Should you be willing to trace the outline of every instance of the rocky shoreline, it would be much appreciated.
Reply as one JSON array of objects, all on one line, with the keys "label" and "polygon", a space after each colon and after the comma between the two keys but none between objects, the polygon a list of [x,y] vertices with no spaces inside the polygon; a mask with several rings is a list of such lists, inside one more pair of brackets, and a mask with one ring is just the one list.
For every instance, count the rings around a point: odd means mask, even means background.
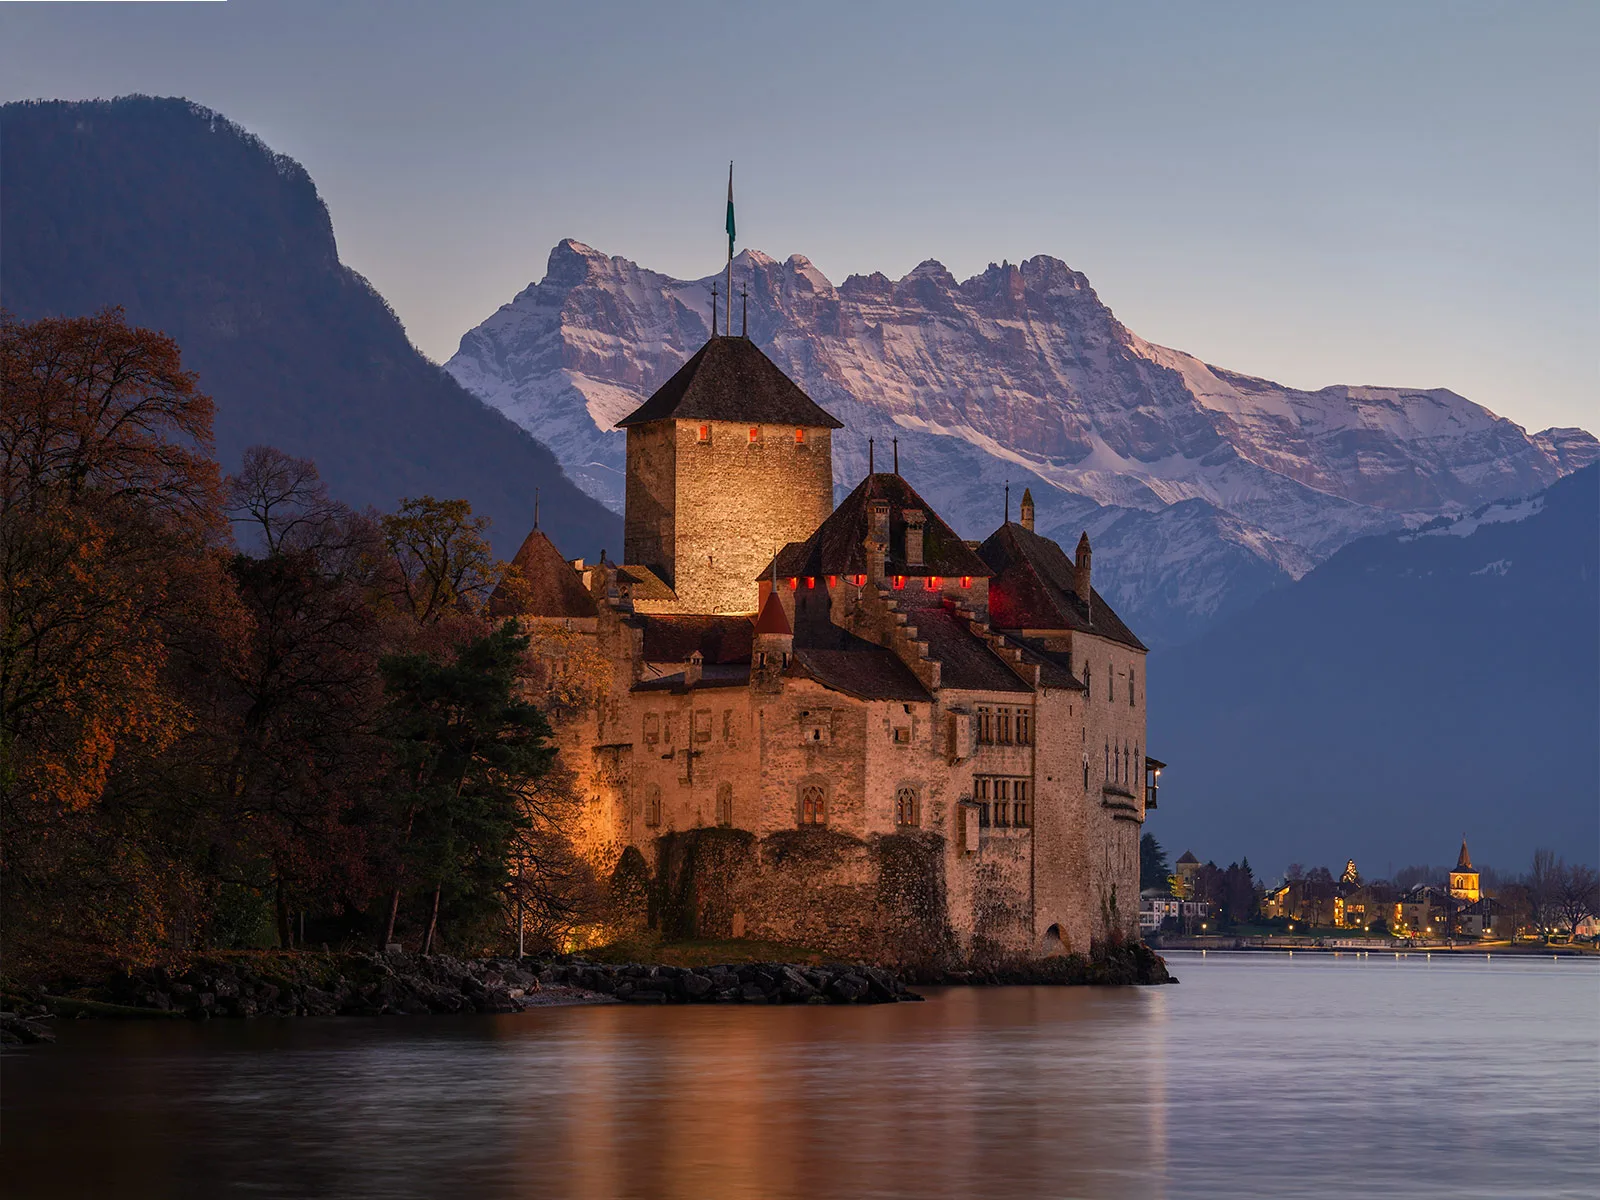
[{"label": "rocky shoreline", "polygon": [[980,970],[900,973],[864,964],[729,963],[700,967],[592,962],[578,957],[466,959],[398,953],[242,953],[199,956],[184,968],[153,967],[116,974],[91,984],[63,979],[51,987],[21,988],[3,995],[8,1012],[0,1013],[0,1040],[13,1045],[54,1040],[47,1023],[55,1018],[236,1019],[263,1017],[516,1013],[532,1008],[576,1004],[884,1004],[922,1000],[908,985],[1130,985],[1174,982],[1159,955],[1138,943],[1097,951],[1092,957],[1072,956],[999,965]]}]

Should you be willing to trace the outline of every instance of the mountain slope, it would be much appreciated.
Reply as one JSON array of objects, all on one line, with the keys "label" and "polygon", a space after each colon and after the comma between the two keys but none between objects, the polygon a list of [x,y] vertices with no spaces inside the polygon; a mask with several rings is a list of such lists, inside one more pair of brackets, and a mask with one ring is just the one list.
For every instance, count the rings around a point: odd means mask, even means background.
[{"label": "mountain slope", "polygon": [[[1151,345],[1121,326],[1080,273],[1047,256],[998,266],[960,284],[938,262],[925,262],[899,281],[854,275],[837,288],[800,255],[781,262],[748,250],[735,261],[735,285],[748,288],[750,336],[848,428],[835,441],[836,483],[850,487],[866,469],[867,437],[898,438],[907,473],[966,537],[983,536],[999,521],[1003,481],[1033,487],[1041,530],[1071,536],[1084,527],[1120,542],[1126,555],[1105,557],[1109,595],[1154,643],[1171,643],[1301,573],[1352,538],[1541,487],[1595,456],[1596,441],[1580,431],[1552,431],[1542,441],[1449,391],[1333,387],[1310,394],[1208,366],[1191,356]],[[468,388],[548,442],[580,486],[615,509],[622,503],[623,439],[610,426],[676,370],[710,333],[710,278],[680,281],[568,240],[553,249],[545,276],[464,336],[447,369]],[[1163,597],[1156,600],[1143,584],[1152,573],[1161,576]]]},{"label": "mountain slope", "polygon": [[1413,532],[1357,540],[1304,577],[1187,646],[1153,655],[1149,665],[1150,749],[1170,764],[1150,829],[1165,844],[1226,862],[1243,854],[1272,873],[1291,861],[1336,866],[1351,855],[1371,874],[1383,874],[1388,864],[1442,860],[1465,830],[1477,855],[1504,868],[1521,869],[1537,845],[1553,846],[1570,859],[1600,862],[1600,477],[1593,464],[1527,500],[1504,500]]},{"label": "mountain slope", "polygon": [[527,433],[485,407],[411,347],[396,316],[363,278],[340,264],[328,214],[305,170],[216,114],[182,100],[130,97],[108,102],[7,104],[0,113],[0,302],[21,317],[85,313],[120,304],[132,322],[160,329],[177,339],[187,365],[217,402],[216,441],[224,467],[233,467],[244,447],[260,441],[314,460],[336,495],[349,503],[390,508],[404,495],[463,496],[494,520],[495,544],[504,555],[513,553],[531,521],[535,487],[543,488],[543,525],[573,556],[620,545],[620,520],[572,485],[553,456]]}]

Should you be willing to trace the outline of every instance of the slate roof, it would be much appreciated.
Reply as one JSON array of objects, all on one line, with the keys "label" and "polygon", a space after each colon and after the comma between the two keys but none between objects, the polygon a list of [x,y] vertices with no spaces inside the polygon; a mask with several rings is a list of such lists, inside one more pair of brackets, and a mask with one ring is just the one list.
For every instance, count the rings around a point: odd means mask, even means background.
[{"label": "slate roof", "polygon": [[941,663],[940,688],[1031,693],[1033,688],[979,636],[971,632],[968,619],[945,606],[930,606],[907,609],[908,624],[915,627],[917,639],[928,643],[928,657]]},{"label": "slate roof", "polygon": [[842,423],[821,408],[747,337],[714,336],[641,406],[617,423],[618,429],[665,419],[723,421],[777,424],[816,428],[843,428]]},{"label": "slate roof", "polygon": [[1074,589],[1074,564],[1057,543],[1009,521],[989,537],[978,551],[994,574],[989,589],[989,609],[992,626],[1002,629],[1065,629],[1093,634],[1141,651],[1147,649],[1097,590],[1091,589],[1092,609],[1086,612]]},{"label": "slate roof", "polygon": [[1472,872],[1473,868],[1471,862],[1466,839],[1464,834],[1461,849],[1455,869],[1458,872]]},{"label": "slate roof", "polygon": [[893,652],[858,639],[856,644],[843,649],[802,648],[795,651],[794,661],[801,671],[825,687],[862,700],[886,700],[908,702],[927,702],[932,698],[915,676]]},{"label": "slate roof", "polygon": [[[777,575],[791,577],[864,574],[868,571],[864,544],[871,526],[870,505],[875,499],[889,502],[889,544],[887,562],[888,573],[917,577],[989,577],[994,572],[933,510],[901,475],[890,473],[878,473],[867,476],[805,542],[787,544],[777,555]],[[915,567],[906,564],[904,509],[920,509],[924,515],[923,563]],[[771,573],[771,564],[758,577],[766,578]]]},{"label": "slate roof", "polygon": [[654,601],[673,601],[677,599],[675,591],[670,587],[648,567],[636,564],[624,564],[617,567],[619,584],[628,584],[631,588],[631,598],[635,600]]},{"label": "slate roof", "polygon": [[544,532],[536,527],[528,534],[511,563],[521,576],[520,581],[501,580],[488,601],[488,611],[495,617],[518,616],[581,618],[598,616],[598,605],[583,584],[580,574],[560,553]]},{"label": "slate roof", "polygon": [[1194,864],[1198,865],[1199,861],[1191,851],[1186,850],[1182,856],[1177,860],[1177,864]]},{"label": "slate roof", "polygon": [[1059,690],[1087,691],[1085,685],[1073,674],[1070,654],[1050,650],[1033,640],[1007,633],[1006,638],[1009,644],[1021,650],[1024,662],[1040,665],[1040,682],[1043,686]]},{"label": "slate roof", "polygon": [[750,663],[753,641],[753,621],[746,615],[673,615],[637,614],[634,619],[643,626],[643,660],[649,662],[686,662],[695,650],[701,653],[707,670],[714,665],[745,664]]}]

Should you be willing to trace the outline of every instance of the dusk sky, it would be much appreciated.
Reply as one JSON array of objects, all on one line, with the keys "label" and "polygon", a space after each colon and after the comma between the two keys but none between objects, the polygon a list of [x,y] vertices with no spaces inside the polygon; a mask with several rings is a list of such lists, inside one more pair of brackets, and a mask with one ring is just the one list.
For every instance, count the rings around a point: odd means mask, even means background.
[{"label": "dusk sky", "polygon": [[740,242],[780,257],[803,252],[833,281],[878,269],[894,277],[933,257],[964,279],[992,262],[1050,253],[1086,273],[1101,296],[1137,334],[1230,368],[1309,388],[1338,383],[1451,388],[1533,429],[1578,424],[1593,430],[1600,342],[1600,7],[1592,3],[1340,5],[837,5],[418,3],[230,2],[224,3],[0,4],[0,99],[181,95],[220,111],[307,167],[330,209],[344,260],[374,281],[426,354],[447,359],[462,333],[543,273],[548,249],[566,235],[680,277],[708,274],[720,265],[726,162],[736,159]]}]

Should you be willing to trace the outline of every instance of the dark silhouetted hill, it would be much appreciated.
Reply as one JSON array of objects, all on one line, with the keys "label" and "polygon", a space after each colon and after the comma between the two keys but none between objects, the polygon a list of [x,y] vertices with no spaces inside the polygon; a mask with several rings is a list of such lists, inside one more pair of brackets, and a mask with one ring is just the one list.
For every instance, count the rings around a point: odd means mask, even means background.
[{"label": "dark silhouetted hill", "polygon": [[1148,828],[1176,854],[1187,848],[1223,863],[1243,855],[1271,875],[1292,861],[1337,868],[1351,855],[1369,878],[1406,863],[1446,861],[1466,832],[1475,857],[1506,871],[1524,870],[1535,846],[1551,846],[1571,861],[1600,861],[1600,468],[1591,465],[1524,501],[1499,501],[1453,522],[1442,519],[1418,532],[1356,540],[1298,582],[1275,591],[1190,645],[1154,655],[1150,665],[1150,751],[1171,764]]},{"label": "dark silhouetted hill", "polygon": [[351,504],[392,508],[402,496],[464,497],[492,519],[496,546],[509,557],[531,524],[535,487],[543,488],[542,524],[564,552],[574,555],[620,550],[620,520],[573,486],[549,451],[521,428],[485,406],[414,349],[392,310],[363,277],[340,263],[329,216],[306,170],[221,116],[183,100],[130,97],[110,101],[17,103],[0,106],[0,303],[24,319],[122,306],[132,322],[171,334],[217,404],[218,457],[231,469],[246,446],[259,441],[314,460],[336,495]]}]

